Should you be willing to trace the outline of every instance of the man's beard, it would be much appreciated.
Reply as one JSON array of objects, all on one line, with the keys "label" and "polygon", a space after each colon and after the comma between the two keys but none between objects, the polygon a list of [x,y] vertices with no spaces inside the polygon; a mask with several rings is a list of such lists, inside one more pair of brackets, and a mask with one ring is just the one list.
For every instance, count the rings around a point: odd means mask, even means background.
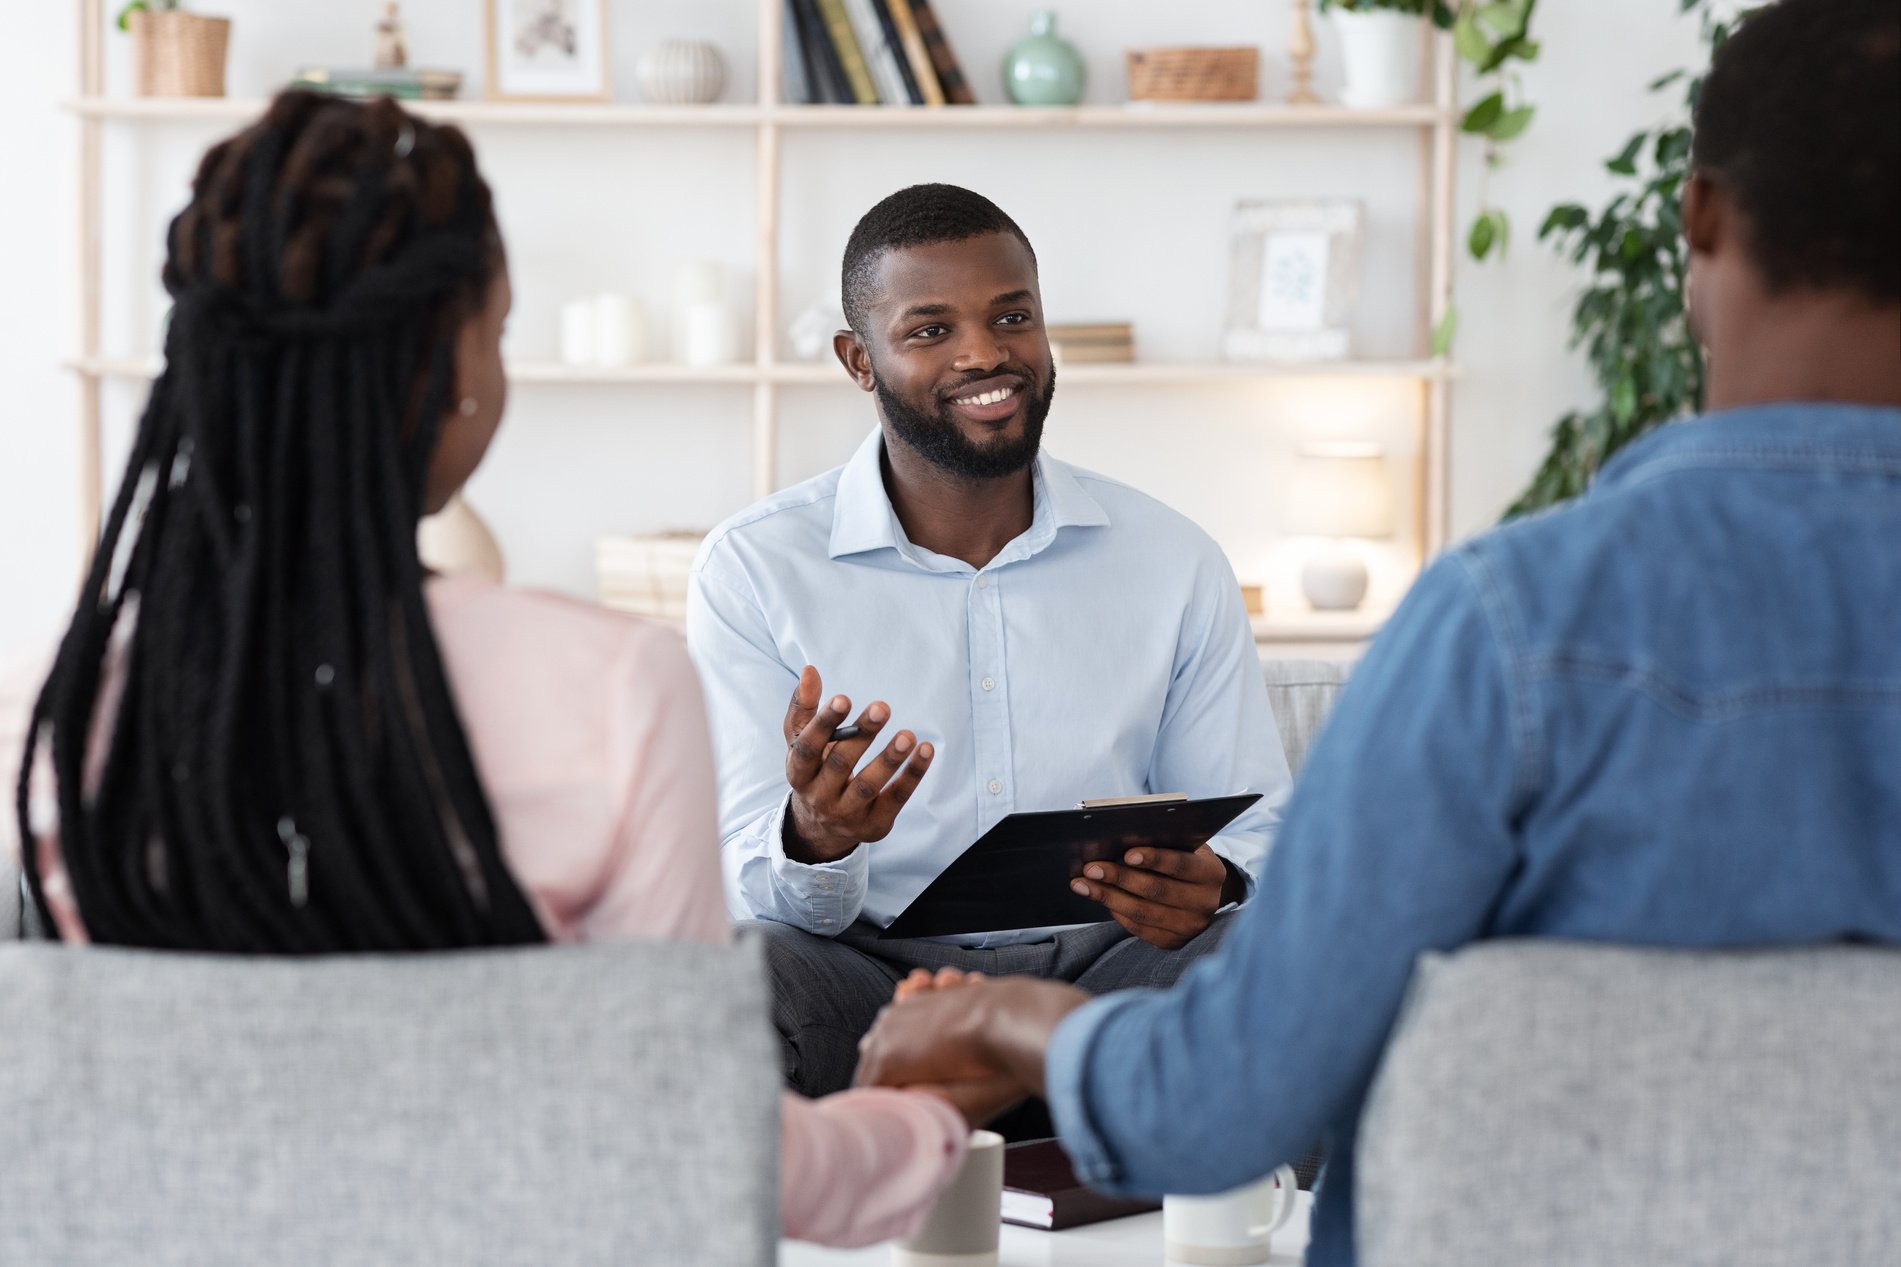
[{"label": "man's beard", "polygon": [[888,387],[873,365],[874,387],[884,414],[898,438],[947,475],[968,479],[997,479],[1028,467],[1038,454],[1043,425],[1052,403],[1055,384],[1054,366],[1041,394],[1027,379],[1022,380],[1025,415],[1023,433],[1019,438],[988,445],[973,444],[962,432],[947,401],[940,401],[935,414],[913,407]]}]

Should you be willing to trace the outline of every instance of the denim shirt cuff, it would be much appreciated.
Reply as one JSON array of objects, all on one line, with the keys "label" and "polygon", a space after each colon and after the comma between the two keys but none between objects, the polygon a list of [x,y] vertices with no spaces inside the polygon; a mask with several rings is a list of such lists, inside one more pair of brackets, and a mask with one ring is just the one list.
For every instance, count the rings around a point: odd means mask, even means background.
[{"label": "denim shirt cuff", "polygon": [[1110,995],[1093,1000],[1065,1017],[1053,1034],[1045,1054],[1046,1099],[1056,1131],[1079,1180],[1104,1192],[1115,1193],[1125,1171],[1105,1138],[1097,1131],[1089,1103],[1091,1053],[1100,1030],[1119,1010],[1137,1001],[1136,995]]},{"label": "denim shirt cuff", "polygon": [[861,846],[845,857],[830,863],[808,864],[791,859],[785,854],[783,834],[790,800],[781,801],[765,825],[775,885],[782,904],[798,916],[798,925],[820,936],[834,936],[850,925],[862,908],[868,884],[868,848]]}]

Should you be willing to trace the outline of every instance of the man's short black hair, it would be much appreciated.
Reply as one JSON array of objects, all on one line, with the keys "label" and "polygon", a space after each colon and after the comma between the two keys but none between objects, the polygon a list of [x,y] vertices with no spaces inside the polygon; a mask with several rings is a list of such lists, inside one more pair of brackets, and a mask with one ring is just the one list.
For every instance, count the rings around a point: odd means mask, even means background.
[{"label": "man's short black hair", "polygon": [[1773,293],[1795,288],[1852,289],[1882,304],[1901,301],[1901,5],[1895,0],[1780,0],[1753,13],[1716,52],[1696,108],[1692,166],[1726,187],[1749,222],[1749,254]]},{"label": "man's short black hair", "polygon": [[992,201],[967,189],[947,184],[921,184],[902,189],[879,202],[861,218],[850,237],[843,257],[841,291],[844,313],[850,326],[861,335],[866,334],[865,311],[875,289],[877,261],[890,250],[957,241],[997,233],[1008,233],[1024,244],[1034,264],[1035,253],[1022,229]]}]

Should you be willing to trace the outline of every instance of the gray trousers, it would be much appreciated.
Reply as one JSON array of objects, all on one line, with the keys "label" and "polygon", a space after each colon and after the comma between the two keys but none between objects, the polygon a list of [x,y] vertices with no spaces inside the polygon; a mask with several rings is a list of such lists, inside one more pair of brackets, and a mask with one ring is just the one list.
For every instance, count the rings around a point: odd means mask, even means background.
[{"label": "gray trousers", "polygon": [[892,995],[896,984],[914,968],[950,967],[992,975],[1028,975],[1067,982],[1096,995],[1129,988],[1170,986],[1197,960],[1213,951],[1224,937],[1233,915],[1228,912],[1185,947],[1164,952],[1131,935],[1112,922],[1066,931],[1047,941],[986,949],[974,949],[915,939],[877,940],[877,927],[861,921],[830,939],[779,922],[755,920],[738,923],[738,935],[762,939],[772,988],[774,1022],[781,1039],[784,1073],[789,1086],[807,1096],[821,1096],[849,1087],[857,1060],[859,1041]]}]

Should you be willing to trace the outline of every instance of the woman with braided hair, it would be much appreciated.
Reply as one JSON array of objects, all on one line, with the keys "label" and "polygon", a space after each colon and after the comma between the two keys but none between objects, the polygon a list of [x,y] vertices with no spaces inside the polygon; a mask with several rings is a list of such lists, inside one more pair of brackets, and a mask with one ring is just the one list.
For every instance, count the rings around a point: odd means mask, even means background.
[{"label": "woman with braided hair", "polygon": [[[77,609],[26,728],[17,806],[23,868],[38,915],[66,941],[267,955],[419,950],[628,937],[725,939],[710,747],[697,679],[672,630],[577,603],[425,572],[414,545],[418,518],[441,507],[476,469],[500,422],[507,388],[499,348],[511,290],[489,193],[465,137],[380,100],[365,105],[295,91],[279,95],[259,122],[209,150],[170,234],[163,280],[174,301],[164,357]],[[947,1100],[918,1092],[856,1091],[818,1101],[784,1100],[782,1220],[789,1235],[847,1245],[906,1232],[960,1162],[967,1125]]]}]

